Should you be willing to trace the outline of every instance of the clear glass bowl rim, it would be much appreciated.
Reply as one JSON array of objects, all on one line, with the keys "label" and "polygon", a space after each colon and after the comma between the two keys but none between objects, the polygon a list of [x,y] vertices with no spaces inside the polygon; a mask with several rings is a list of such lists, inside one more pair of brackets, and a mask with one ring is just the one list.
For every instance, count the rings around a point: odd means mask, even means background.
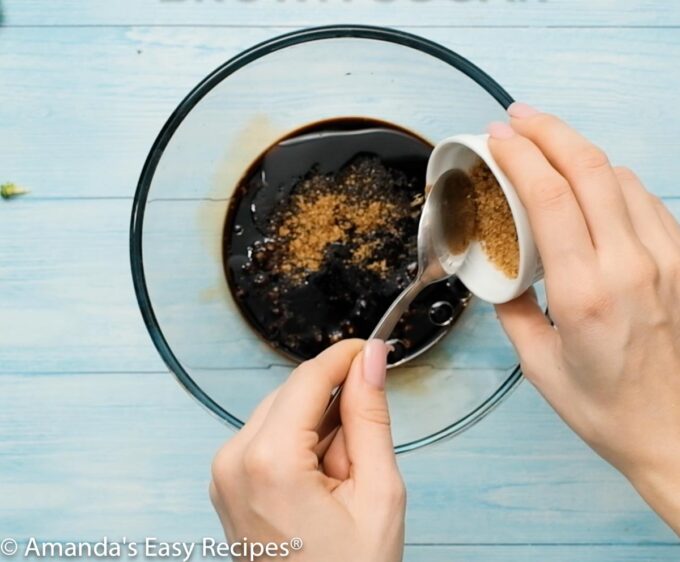
[{"label": "clear glass bowl rim", "polygon": [[[134,197],[130,227],[130,260],[135,294],[146,326],[157,350],[168,368],[185,390],[213,415],[237,429],[241,428],[244,422],[224,409],[202,390],[177,359],[164,336],[153,309],[145,279],[142,248],[144,213],[150,188],[156,168],[171,138],[183,120],[206,94],[231,74],[255,60],[268,54],[291,46],[314,41],[339,38],[357,38],[388,42],[417,50],[439,59],[471,78],[506,109],[514,100],[497,82],[482,70],[464,57],[434,42],[416,35],[399,30],[376,26],[350,25],[331,25],[297,30],[266,40],[242,52],[224,63],[205,78],[185,97],[168,119],[155,140],[144,164]],[[493,394],[466,415],[447,427],[422,438],[395,446],[396,453],[403,453],[431,444],[460,433],[479,421],[504,399],[523,380],[521,370],[518,364]]]}]

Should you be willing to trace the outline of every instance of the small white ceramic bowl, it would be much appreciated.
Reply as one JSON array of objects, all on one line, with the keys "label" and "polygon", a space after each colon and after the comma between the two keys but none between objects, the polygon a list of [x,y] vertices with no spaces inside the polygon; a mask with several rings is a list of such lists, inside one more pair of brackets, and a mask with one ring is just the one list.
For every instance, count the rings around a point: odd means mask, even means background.
[{"label": "small white ceramic bowl", "polygon": [[[426,176],[427,185],[433,185],[442,174],[452,169],[458,169],[468,173],[480,160],[484,161],[498,181],[508,201],[517,231],[519,246],[519,271],[515,278],[508,277],[490,260],[478,240],[472,243],[463,262],[456,271],[451,269],[473,294],[484,300],[494,304],[507,302],[522,294],[532,285],[543,277],[543,269],[530,227],[526,210],[520,200],[514,187],[492,157],[488,144],[488,135],[457,135],[445,139],[436,145],[429,159]],[[442,264],[447,269],[445,259]]]}]

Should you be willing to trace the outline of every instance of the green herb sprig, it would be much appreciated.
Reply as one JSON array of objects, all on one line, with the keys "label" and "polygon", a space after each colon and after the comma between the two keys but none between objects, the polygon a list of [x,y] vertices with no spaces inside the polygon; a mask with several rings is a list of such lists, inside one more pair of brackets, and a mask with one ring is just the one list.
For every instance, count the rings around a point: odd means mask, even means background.
[{"label": "green herb sprig", "polygon": [[7,200],[29,193],[27,189],[21,187],[11,182],[7,182],[0,185],[0,198]]}]

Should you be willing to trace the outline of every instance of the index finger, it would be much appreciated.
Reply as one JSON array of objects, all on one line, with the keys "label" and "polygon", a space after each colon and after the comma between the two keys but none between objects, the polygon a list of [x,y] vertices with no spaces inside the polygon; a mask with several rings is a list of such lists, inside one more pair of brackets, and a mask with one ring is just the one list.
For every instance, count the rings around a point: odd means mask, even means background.
[{"label": "index finger", "polygon": [[[539,148],[546,158],[569,183],[581,208],[596,248],[610,247],[619,251],[623,244],[637,238],[633,227],[624,195],[620,184],[606,154],[575,130],[555,116],[537,112],[526,117],[512,117],[512,126],[519,134],[529,139]],[[517,114],[517,109],[513,110],[512,105],[509,112],[512,116]],[[521,103],[514,108],[524,109]]]},{"label": "index finger", "polygon": [[327,405],[333,389],[342,383],[347,375],[353,360],[363,347],[363,340],[352,339],[342,341],[330,347],[314,358],[299,365],[280,389],[276,398],[269,411],[259,434],[282,434],[282,430],[288,433],[302,431],[314,431]]},{"label": "index finger", "polygon": [[586,264],[595,259],[595,249],[583,213],[567,180],[556,171],[535,144],[528,139],[515,133],[511,127],[503,123],[495,123],[490,126],[489,147],[495,159],[517,191],[519,197],[526,209],[536,244],[545,268],[547,277],[557,271],[573,268],[576,263]]}]

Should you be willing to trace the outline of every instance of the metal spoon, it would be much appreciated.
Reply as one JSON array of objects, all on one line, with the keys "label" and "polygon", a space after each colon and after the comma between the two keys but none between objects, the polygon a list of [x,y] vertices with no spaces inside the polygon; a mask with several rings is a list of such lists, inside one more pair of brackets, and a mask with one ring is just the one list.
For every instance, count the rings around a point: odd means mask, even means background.
[{"label": "metal spoon", "polygon": [[[387,310],[368,339],[377,339],[388,340],[398,322],[414,300],[425,287],[452,276],[463,262],[467,254],[467,248],[459,254],[452,254],[448,249],[447,241],[443,239],[445,230],[443,224],[445,218],[442,212],[442,196],[447,189],[456,189],[458,182],[470,181],[462,171],[454,169],[444,173],[437,180],[428,193],[422,210],[418,228],[417,247],[418,270],[414,281],[404,289]],[[341,424],[340,411],[340,400],[343,385],[340,385],[333,395],[316,430],[319,438],[315,451],[320,458],[324,455]]]}]

